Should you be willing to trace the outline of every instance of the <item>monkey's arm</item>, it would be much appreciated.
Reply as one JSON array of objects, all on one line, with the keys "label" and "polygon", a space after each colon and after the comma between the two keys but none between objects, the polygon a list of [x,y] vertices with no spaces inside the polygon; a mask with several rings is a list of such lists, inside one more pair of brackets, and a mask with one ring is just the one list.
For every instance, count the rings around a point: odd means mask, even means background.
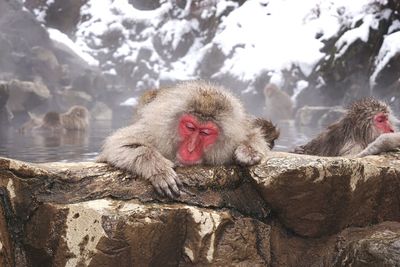
[{"label": "monkey's arm", "polygon": [[97,160],[99,162],[106,162],[118,168],[129,171],[142,177],[150,181],[157,192],[162,195],[167,195],[173,199],[173,194],[180,195],[180,188],[182,185],[176,173],[173,169],[174,164],[155,149],[150,143],[145,134],[138,131],[133,125],[119,130],[106,139],[103,149]]},{"label": "monkey's arm", "polygon": [[400,146],[400,132],[395,132],[397,133],[388,133],[382,134],[365,148],[365,149],[356,155],[356,157],[363,157],[368,155],[372,155],[379,154],[379,153],[389,151]]},{"label": "monkey's arm", "polygon": [[254,165],[260,163],[262,159],[266,156],[266,154],[270,149],[261,132],[261,129],[257,127],[253,127],[247,136],[247,139],[240,143],[234,152],[234,158],[237,163],[241,165],[248,166]]}]

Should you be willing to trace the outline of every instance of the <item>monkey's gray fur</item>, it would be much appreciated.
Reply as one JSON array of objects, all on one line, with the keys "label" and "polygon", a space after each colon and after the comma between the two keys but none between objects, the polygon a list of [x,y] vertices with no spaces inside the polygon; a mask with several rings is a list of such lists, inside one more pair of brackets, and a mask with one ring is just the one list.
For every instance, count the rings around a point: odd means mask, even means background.
[{"label": "monkey's gray fur", "polygon": [[214,145],[206,149],[201,164],[212,165],[231,164],[235,162],[242,165],[252,165],[260,162],[269,149],[259,127],[254,126],[239,100],[223,88],[204,81],[187,81],[167,89],[160,90],[155,98],[141,108],[136,122],[132,125],[118,130],[107,138],[97,161],[106,162],[114,166],[134,173],[150,181],[158,193],[172,197],[181,193],[179,189],[182,185],[173,168],[179,164],[177,157],[177,151],[179,143],[178,126],[179,118],[184,114],[191,114],[196,116],[199,120],[214,121],[220,129],[220,133]]},{"label": "monkey's gray fur", "polygon": [[[356,156],[364,156],[373,153],[375,154],[386,150],[390,143],[392,146],[395,141],[388,141],[389,138],[384,134],[381,135],[373,126],[373,117],[380,112],[388,116],[390,122],[393,124],[397,121],[388,105],[381,101],[371,98],[365,98],[352,103],[344,117],[337,122],[332,124],[323,132],[306,144],[295,149],[294,153],[325,156],[345,156],[349,155]],[[367,148],[369,144],[373,145]],[[394,135],[389,133],[389,136]],[[384,137],[378,138],[380,136]]]}]

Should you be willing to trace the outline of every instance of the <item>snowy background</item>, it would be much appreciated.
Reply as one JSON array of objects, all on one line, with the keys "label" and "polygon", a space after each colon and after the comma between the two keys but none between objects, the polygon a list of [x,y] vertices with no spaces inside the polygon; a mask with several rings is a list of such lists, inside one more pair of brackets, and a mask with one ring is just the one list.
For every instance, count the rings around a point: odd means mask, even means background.
[{"label": "snowy background", "polygon": [[[120,76],[131,91],[138,92],[150,88],[155,88],[181,80],[201,78],[216,80],[241,93],[250,101],[257,100],[265,83],[269,81],[277,84],[289,92],[295,101],[301,90],[309,86],[318,87],[325,85],[323,75],[315,77],[322,63],[333,56],[336,61],[345,56],[347,51],[357,41],[368,43],[371,31],[377,31],[382,21],[387,21],[397,12],[387,7],[389,1],[360,0],[356,1],[340,0],[333,1],[321,0],[253,0],[242,3],[235,1],[152,1],[153,7],[146,9],[140,6],[140,1],[116,0],[89,0],[80,7],[80,19],[70,36],[71,40],[51,26],[46,20],[49,9],[54,4],[54,0],[48,0],[46,3],[31,9],[36,18],[48,27],[51,38],[63,42],[72,48],[90,64],[99,67],[104,73]],[[383,44],[376,54],[370,73],[368,92],[376,85],[375,79],[392,58],[400,52],[399,20],[393,18],[384,36]],[[324,50],[328,43],[331,49]],[[261,108],[254,111],[260,114]],[[255,99],[248,95],[257,95]]]},{"label": "snowy background", "polygon": [[[30,150],[34,161],[40,148],[47,146],[43,151],[44,161],[64,159],[59,157],[48,158],[50,143],[55,147],[58,155],[61,147],[67,149],[61,154],[69,154],[76,161],[84,152],[93,157],[98,151],[102,141],[109,132],[131,122],[138,97],[146,90],[172,85],[182,80],[195,79],[213,80],[235,92],[253,115],[271,119],[282,131],[275,149],[284,150],[305,142],[327,125],[343,114],[343,107],[356,99],[372,95],[389,103],[398,116],[400,112],[400,1],[394,0],[302,0],[69,0],[0,0],[0,124],[18,128],[34,115],[41,115],[51,110],[64,112],[74,105],[85,105],[91,112],[92,125],[97,122],[111,122],[112,126],[95,126],[89,138],[83,139],[69,150],[70,140],[58,140],[56,144],[35,136],[29,141],[9,129],[0,145],[0,154],[11,155],[18,150],[16,158],[23,156]],[[268,108],[273,106],[275,114],[286,113],[281,102],[272,99],[267,107],[264,89],[268,83],[273,83],[290,98],[294,106],[291,121],[283,123],[269,113]],[[32,148],[33,141],[38,144]]]}]

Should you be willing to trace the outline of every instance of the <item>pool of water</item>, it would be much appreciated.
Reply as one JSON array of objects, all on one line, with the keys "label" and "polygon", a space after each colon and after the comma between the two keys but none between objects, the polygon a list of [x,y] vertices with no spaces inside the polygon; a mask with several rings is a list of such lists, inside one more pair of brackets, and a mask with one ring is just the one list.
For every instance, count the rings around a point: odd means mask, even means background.
[{"label": "pool of water", "polygon": [[94,161],[106,136],[113,132],[114,128],[111,123],[107,122],[98,122],[92,123],[88,132],[73,131],[63,134],[53,134],[32,132],[28,132],[23,134],[18,132],[15,128],[0,129],[0,156],[31,162],[51,162],[56,161],[67,162],[90,161]]},{"label": "pool of water", "polygon": [[[53,161],[68,162],[94,161],[100,149],[105,138],[109,135],[116,129],[124,125],[114,125],[109,121],[97,122],[91,123],[90,129],[87,133],[71,132],[67,134],[55,135],[32,132],[23,134],[19,133],[14,127],[0,129],[0,156],[16,159],[29,162],[55,162]],[[276,143],[274,150],[281,151],[290,151],[297,145],[306,143],[309,137],[313,135],[313,130],[308,128],[299,128],[294,125],[293,121],[289,122],[281,122],[277,124],[281,133],[280,137]]]}]

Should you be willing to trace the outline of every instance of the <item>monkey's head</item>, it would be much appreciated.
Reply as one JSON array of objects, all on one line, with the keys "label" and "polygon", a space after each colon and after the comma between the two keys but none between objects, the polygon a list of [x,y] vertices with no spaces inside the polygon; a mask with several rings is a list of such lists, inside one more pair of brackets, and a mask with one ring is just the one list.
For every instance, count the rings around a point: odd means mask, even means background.
[{"label": "monkey's head", "polygon": [[89,114],[89,112],[85,107],[81,106],[74,106],[70,108],[70,110],[66,113],[69,115],[79,118],[84,119],[88,118]]},{"label": "monkey's head", "polygon": [[226,118],[234,116],[234,106],[231,99],[226,92],[220,90],[215,88],[208,87],[203,84],[203,87],[197,89],[192,97],[187,104],[186,112],[180,115],[178,123],[178,134],[180,142],[178,146],[177,154],[177,158],[180,163],[184,165],[189,165],[198,164],[208,160],[214,160],[207,157],[213,155],[212,151],[220,147],[220,140],[224,140],[229,132],[229,128],[226,124]]},{"label": "monkey's head", "polygon": [[[222,88],[211,84],[207,82],[198,82],[185,82],[180,84],[175,87],[160,91],[158,96],[151,102],[143,107],[141,122],[152,131],[152,135],[156,135],[155,139],[156,147],[160,150],[162,154],[167,155],[176,159],[179,165],[210,164],[223,164],[230,161],[236,144],[245,138],[247,132],[246,115],[243,107],[239,100]],[[161,118],[155,113],[164,114]],[[165,138],[166,134],[171,137]]]},{"label": "monkey's head", "polygon": [[266,97],[270,97],[275,94],[279,91],[279,89],[275,84],[271,83],[270,83],[266,85],[264,89],[264,94]]},{"label": "monkey's head", "polygon": [[386,133],[390,133],[395,131],[394,123],[395,119],[390,108],[384,102],[377,100],[373,98],[366,98],[353,102],[349,108],[349,112],[347,117],[351,118],[352,125],[348,126],[354,127],[355,135],[362,137],[367,144],[371,142],[377,138],[381,134]]}]

